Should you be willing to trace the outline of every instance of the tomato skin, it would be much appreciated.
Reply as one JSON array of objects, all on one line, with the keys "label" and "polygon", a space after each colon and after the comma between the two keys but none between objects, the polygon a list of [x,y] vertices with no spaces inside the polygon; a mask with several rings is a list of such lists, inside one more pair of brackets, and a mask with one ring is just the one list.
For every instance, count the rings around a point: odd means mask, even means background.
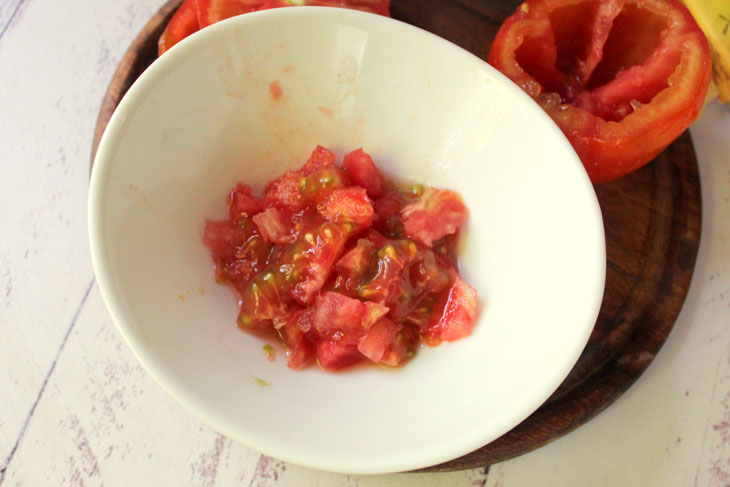
[{"label": "tomato skin", "polygon": [[677,0],[621,0],[597,2],[593,0],[527,0],[502,25],[490,49],[488,61],[512,80],[541,105],[561,129],[573,146],[594,183],[616,179],[646,164],[682,133],[699,114],[711,76],[711,61],[708,41],[686,8]]},{"label": "tomato skin", "polygon": [[160,56],[174,45],[184,38],[192,34],[200,29],[197,16],[198,6],[198,0],[185,0],[180,6],[173,16],[160,37],[158,41],[158,56]]}]

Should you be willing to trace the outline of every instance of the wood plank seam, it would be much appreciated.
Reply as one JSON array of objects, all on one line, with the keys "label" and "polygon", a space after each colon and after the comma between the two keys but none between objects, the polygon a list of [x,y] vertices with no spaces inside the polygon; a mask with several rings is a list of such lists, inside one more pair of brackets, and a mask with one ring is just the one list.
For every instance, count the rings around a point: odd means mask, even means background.
[{"label": "wood plank seam", "polygon": [[73,316],[70,324],[65,334],[54,359],[46,375],[36,398],[24,422],[20,432],[11,451],[0,470],[0,486],[4,485],[3,484],[6,472],[16,452],[35,411],[46,388],[50,378],[54,371],[56,365],[81,313],[95,283],[95,275],[91,280]]},{"label": "wood plank seam", "polygon": [[[2,30],[0,30],[0,39],[1,39],[15,18],[21,6],[25,1],[26,0],[20,0],[13,11],[11,15],[6,23],[2,28]],[[1,481],[1,477],[0,477],[0,483]]]}]

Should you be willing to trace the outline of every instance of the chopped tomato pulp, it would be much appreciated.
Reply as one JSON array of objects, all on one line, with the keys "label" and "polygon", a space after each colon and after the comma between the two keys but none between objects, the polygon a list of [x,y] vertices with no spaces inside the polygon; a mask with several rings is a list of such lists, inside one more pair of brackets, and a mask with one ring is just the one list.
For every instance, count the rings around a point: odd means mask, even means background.
[{"label": "chopped tomato pulp", "polygon": [[275,330],[289,354],[288,367],[299,370],[315,360],[330,372],[363,360],[397,367],[414,354],[421,340],[432,346],[470,335],[476,315],[476,292],[459,277],[454,253],[460,227],[467,218],[467,210],[458,194],[451,191],[419,186],[399,187],[385,180],[368,154],[359,149],[344,156],[344,169],[335,165],[335,155],[320,145],[300,169],[288,171],[268,184],[262,198],[255,197],[249,187],[238,183],[228,195],[228,219],[221,221],[206,221],[202,242],[209,248],[215,264],[217,280],[230,286],[240,299],[239,328],[253,332]]},{"label": "chopped tomato pulp", "polygon": [[489,62],[512,80],[541,105],[561,129],[576,150],[593,182],[601,182],[618,178],[646,164],[680,135],[699,114],[711,76],[711,60],[707,40],[687,9],[677,0],[527,0],[503,23],[490,48]]}]

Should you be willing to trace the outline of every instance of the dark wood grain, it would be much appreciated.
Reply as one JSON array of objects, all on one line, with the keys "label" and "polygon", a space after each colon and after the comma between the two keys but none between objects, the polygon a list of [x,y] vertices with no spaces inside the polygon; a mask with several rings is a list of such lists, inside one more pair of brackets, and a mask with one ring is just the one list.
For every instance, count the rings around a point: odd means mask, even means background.
[{"label": "dark wood grain", "polygon": [[[696,157],[689,134],[685,133],[646,167],[620,180],[595,186],[603,215],[607,244],[607,277],[605,294],[597,322],[588,344],[576,365],[558,390],[531,416],[511,431],[495,441],[461,458],[427,469],[427,471],[445,471],[479,467],[512,458],[538,448],[583,424],[616,400],[644,371],[662,346],[672,328],[688,290],[698,250],[701,219],[701,197]],[[392,16],[433,32],[485,59],[492,39],[501,23],[521,2],[512,0],[392,0]],[[155,58],[157,38],[181,0],[171,0],[150,20],[129,49],[113,78],[103,102],[94,137],[92,160],[102,133],[116,106],[131,84]]]}]

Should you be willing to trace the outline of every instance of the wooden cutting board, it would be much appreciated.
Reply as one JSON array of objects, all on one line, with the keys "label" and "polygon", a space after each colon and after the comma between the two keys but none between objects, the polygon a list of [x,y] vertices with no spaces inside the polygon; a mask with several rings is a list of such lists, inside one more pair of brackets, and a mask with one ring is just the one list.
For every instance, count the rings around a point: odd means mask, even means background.
[{"label": "wooden cutting board", "polygon": [[[687,131],[650,164],[621,180],[597,185],[596,190],[603,214],[607,243],[607,277],[605,294],[598,319],[588,344],[576,365],[559,389],[530,417],[499,439],[461,458],[427,469],[431,471],[444,471],[479,467],[508,459],[536,449],[581,425],[599,413],[619,397],[645,370],[665,341],[680,310],[688,290],[698,250],[701,221],[701,195],[696,157],[690,137]],[[491,42],[502,21],[516,9],[520,2],[514,0],[392,0],[392,16],[441,36],[486,60]],[[157,39],[181,0],[170,0],[144,27],[120,63],[103,101],[93,140],[92,160],[104,129],[121,98],[136,79],[157,56]]]}]

